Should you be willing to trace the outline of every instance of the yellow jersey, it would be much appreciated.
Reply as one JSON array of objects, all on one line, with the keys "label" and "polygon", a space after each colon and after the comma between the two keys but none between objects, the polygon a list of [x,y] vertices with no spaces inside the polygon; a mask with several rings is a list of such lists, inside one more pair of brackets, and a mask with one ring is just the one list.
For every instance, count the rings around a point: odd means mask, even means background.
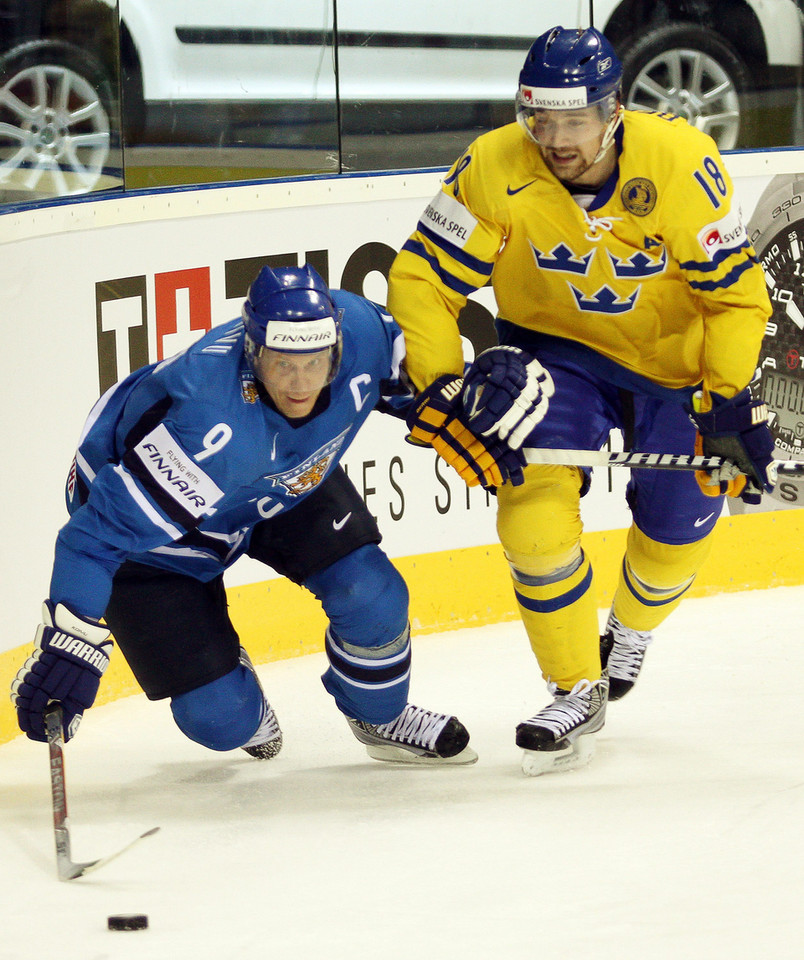
[{"label": "yellow jersey", "polygon": [[730,398],[752,379],[770,307],[762,270],[750,245],[725,167],[713,140],[675,116],[626,111],[616,139],[619,166],[586,210],[548,169],[538,148],[514,122],[479,137],[453,166],[391,267],[388,308],[405,332],[408,373],[419,390],[443,373],[460,373],[463,368],[457,318],[469,294],[491,281],[500,318],[526,329],[580,343],[642,378],[669,389],[702,386]]}]

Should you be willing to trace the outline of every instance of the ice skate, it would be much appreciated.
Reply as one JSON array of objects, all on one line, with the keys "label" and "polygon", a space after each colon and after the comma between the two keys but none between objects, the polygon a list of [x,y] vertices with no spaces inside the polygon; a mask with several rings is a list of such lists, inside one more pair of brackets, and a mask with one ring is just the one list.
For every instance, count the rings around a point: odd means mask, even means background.
[{"label": "ice skate", "polygon": [[409,703],[395,720],[377,726],[347,717],[350,728],[357,739],[364,744],[370,757],[383,761],[414,764],[469,764],[477,761],[477,754],[468,746],[469,734],[461,722],[454,717],[432,712]]},{"label": "ice skate", "polygon": [[263,694],[263,709],[262,718],[256,731],[252,737],[241,749],[256,759],[271,759],[280,752],[283,742],[282,733],[275,714],[271,706],[266,699],[254,667],[245,649],[240,647],[240,663],[251,671],[257,680],[260,690]]},{"label": "ice skate", "polygon": [[608,670],[609,680],[609,701],[615,701],[626,695],[635,684],[643,663],[647,646],[652,642],[652,634],[648,631],[637,631],[624,626],[611,614],[600,642],[601,664]]},{"label": "ice skate", "polygon": [[524,750],[522,769],[527,776],[536,776],[546,773],[577,768],[589,762],[594,754],[594,734],[603,727],[608,696],[608,682],[605,673],[598,681],[581,680],[569,691],[559,690],[554,683],[547,685],[555,700],[530,719],[519,724],[516,731],[516,743]]}]

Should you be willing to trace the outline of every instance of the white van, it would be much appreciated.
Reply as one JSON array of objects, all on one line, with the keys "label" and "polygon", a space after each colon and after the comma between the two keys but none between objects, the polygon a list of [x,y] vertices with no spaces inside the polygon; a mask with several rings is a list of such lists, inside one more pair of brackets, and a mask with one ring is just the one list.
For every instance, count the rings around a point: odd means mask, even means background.
[{"label": "white van", "polygon": [[[553,0],[501,0],[454,5],[423,0],[389,3],[359,0],[297,0],[291,5],[262,0],[120,0],[120,13],[125,35],[124,63],[133,93],[150,106],[150,112],[189,103],[254,102],[308,106],[339,101],[342,114],[357,114],[356,106],[386,105],[392,119],[394,107],[415,119],[405,104],[461,105],[512,101],[518,72],[532,40],[562,19],[562,26],[589,25],[589,2],[564,3],[561,17]],[[609,37],[623,62],[626,105],[679,113],[714,136],[723,150],[754,140],[757,130],[747,130],[741,96],[770,88],[795,86],[802,63],[802,15],[796,0],[749,0],[649,3],[638,0],[598,0],[594,5],[595,25]],[[422,107],[418,119],[425,129],[432,120],[433,113]]]}]

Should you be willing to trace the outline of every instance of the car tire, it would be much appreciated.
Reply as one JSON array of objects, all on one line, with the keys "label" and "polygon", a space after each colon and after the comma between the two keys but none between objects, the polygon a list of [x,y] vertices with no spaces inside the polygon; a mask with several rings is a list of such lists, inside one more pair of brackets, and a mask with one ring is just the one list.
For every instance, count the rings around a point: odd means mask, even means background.
[{"label": "car tire", "polygon": [[626,49],[623,44],[623,100],[627,108],[652,110],[677,114],[713,137],[721,150],[730,150],[751,139],[750,122],[746,114],[744,96],[751,87],[751,75],[744,61],[728,42],[713,30],[695,24],[669,24],[652,29]]},{"label": "car tire", "polygon": [[0,59],[0,187],[14,191],[38,196],[64,196],[83,193],[96,188],[108,166],[113,149],[119,146],[119,125],[112,83],[100,63],[90,55],[68,44],[48,41],[35,41],[20,46]]}]

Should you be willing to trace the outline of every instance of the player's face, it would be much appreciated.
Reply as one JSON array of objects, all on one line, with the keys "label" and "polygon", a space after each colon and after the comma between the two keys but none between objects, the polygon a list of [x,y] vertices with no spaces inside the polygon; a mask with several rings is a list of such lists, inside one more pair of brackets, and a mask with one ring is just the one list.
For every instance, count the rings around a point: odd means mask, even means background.
[{"label": "player's face", "polygon": [[601,120],[598,109],[593,107],[574,110],[537,110],[529,120],[529,126],[541,149],[545,162],[553,174],[564,182],[585,185],[597,185],[605,180],[610,173],[609,164],[595,163],[608,123]]},{"label": "player's face", "polygon": [[330,369],[331,353],[329,348],[311,353],[296,353],[282,352],[264,348],[255,360],[254,367],[256,373],[280,413],[291,419],[304,417],[310,414],[321,391],[327,383]]}]

